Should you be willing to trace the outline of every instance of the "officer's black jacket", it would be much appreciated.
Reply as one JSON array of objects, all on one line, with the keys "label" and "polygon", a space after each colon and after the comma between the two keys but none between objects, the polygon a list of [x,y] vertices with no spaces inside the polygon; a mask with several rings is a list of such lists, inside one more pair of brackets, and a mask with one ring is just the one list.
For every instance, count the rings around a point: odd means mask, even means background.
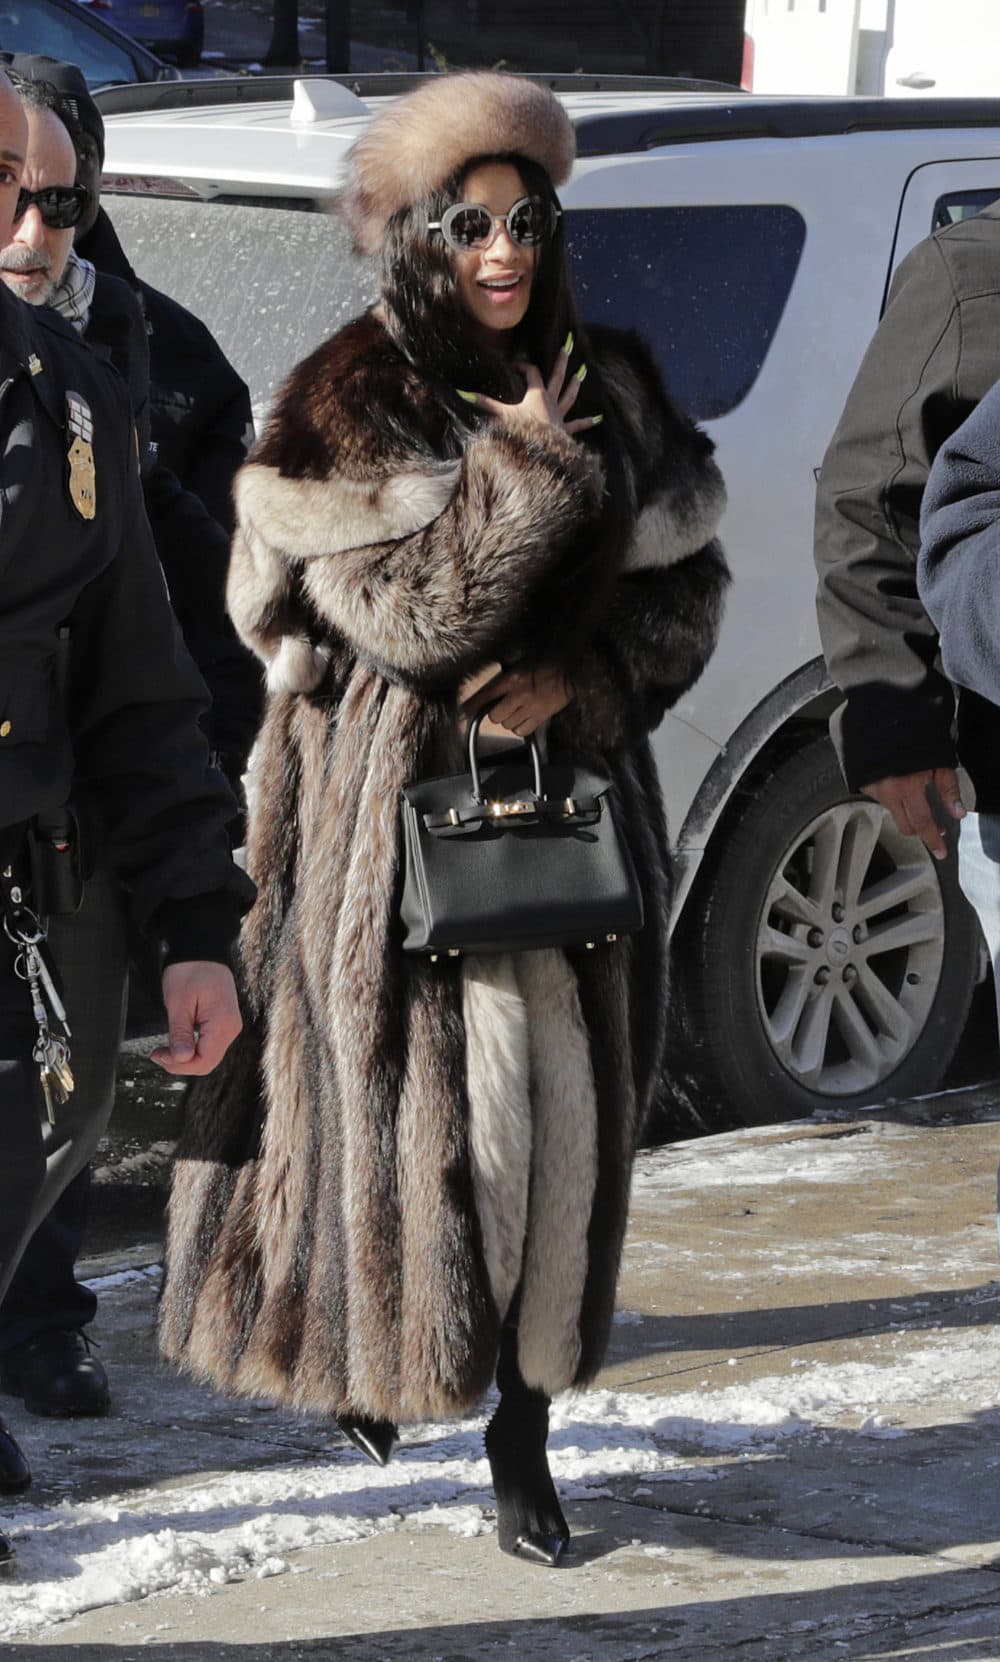
[{"label": "officer's black jacket", "polygon": [[187,645],[208,686],[213,700],[204,722],[213,749],[224,756],[231,777],[242,772],[258,726],[263,704],[263,685],[258,662],[240,642],[225,610],[225,587],[229,556],[229,535],[211,515],[199,497],[184,486],[150,442],[151,412],[150,360],[143,314],[135,293],[127,282],[98,270],[85,336],[88,345],[102,346],[128,385],[138,434],[145,505],[175,612]]},{"label": "officer's black jacket", "polygon": [[161,461],[204,503],[211,515],[231,534],[233,530],[232,479],[246,457],[253,430],[249,390],[204,324],[182,305],[144,281],[132,268],[106,212],[102,207],[92,228],[76,245],[76,251],[101,271],[125,280],[137,295],[146,320],[150,357],[151,430]]},{"label": "officer's black jacket", "polygon": [[[136,923],[166,940],[170,957],[222,958],[253,888],[231,860],[225,826],[234,809],[224,778],[208,765],[207,745],[198,723],[208,698],[174,620],[143,507],[132,420],[122,380],[48,308],[28,308],[0,285],[0,827],[13,826],[74,796],[94,812],[111,866],[128,890]],[[67,393],[81,399],[92,430],[96,510],[89,520],[73,504]],[[64,696],[56,685],[60,630],[69,634],[68,683]]]}]

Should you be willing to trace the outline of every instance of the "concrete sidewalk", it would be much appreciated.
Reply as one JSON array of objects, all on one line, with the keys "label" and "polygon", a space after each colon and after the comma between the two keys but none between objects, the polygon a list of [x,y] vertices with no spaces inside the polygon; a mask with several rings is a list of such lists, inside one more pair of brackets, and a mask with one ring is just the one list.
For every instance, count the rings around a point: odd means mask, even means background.
[{"label": "concrete sidewalk", "polygon": [[[3,1406],[38,1473],[34,1491],[6,1514],[19,1545],[19,1568],[0,1588],[26,1615],[6,1658],[129,1662],[149,1649],[178,1662],[423,1659],[543,1658],[568,1662],[710,1661],[825,1662],[840,1658],[1000,1659],[1000,1408],[996,1407],[1000,1289],[993,1207],[1000,1115],[995,1088],[967,1091],[869,1115],[731,1134],[641,1155],[612,1354],[595,1396],[563,1404],[552,1439],[553,1463],[573,1533],[572,1554],[556,1572],[523,1565],[498,1554],[480,1471],[469,1460],[479,1429],[466,1425],[448,1471],[468,1472],[443,1506],[426,1480],[428,1459],[449,1447],[415,1430],[379,1482],[393,1485],[368,1539],[330,1540],[337,1502],[315,1498],[303,1474],[337,1468],[360,1491],[377,1480],[330,1426],[261,1407],[228,1404],[173,1377],[156,1363],[150,1334],[156,1281],[148,1275],[103,1291],[98,1333],[116,1392],[113,1417],[101,1423],[45,1423]],[[128,1595],[118,1569],[84,1614],[32,1631],[31,1601],[43,1541],[66,1529],[64,1558],[45,1572],[44,1600],[82,1612],[69,1508],[89,1543],[85,1501],[99,1507],[109,1567],[123,1563],[107,1501],[116,1495],[122,1518],[157,1495],[180,1551],[185,1529],[209,1527],[208,1474],[239,1474],[248,1484],[237,1522],[263,1510],[252,1483],[271,1482],[270,1510],[302,1521],[302,1546],[230,1580],[228,1570],[197,1590],[144,1593],[141,1553],[157,1538],[154,1526],[128,1547],[137,1565]],[[129,1253],[134,1265],[148,1265],[160,1251],[155,1236]],[[88,1267],[96,1274],[121,1266],[114,1255]],[[177,1509],[185,1492],[200,1497],[188,1513]]]}]

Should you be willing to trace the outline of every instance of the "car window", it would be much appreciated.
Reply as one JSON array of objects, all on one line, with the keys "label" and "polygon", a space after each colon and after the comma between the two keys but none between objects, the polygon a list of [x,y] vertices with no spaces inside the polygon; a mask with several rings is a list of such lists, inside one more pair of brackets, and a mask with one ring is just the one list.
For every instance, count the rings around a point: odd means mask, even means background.
[{"label": "car window", "polygon": [[46,5],[45,0],[0,0],[0,46],[5,51],[39,53],[79,65],[89,87],[96,88],[109,85],[134,82],[137,77],[136,66],[127,51],[89,25],[85,12],[81,12],[79,18]]},{"label": "car window", "polygon": [[104,194],[101,199],[139,276],[187,306],[205,323],[249,386],[257,423],[292,367],[376,297],[372,266],[353,255],[348,235],[336,217],[323,213]]},{"label": "car window", "polygon": [[954,192],[939,198],[934,207],[931,230],[935,232],[978,214],[1000,198],[1000,177],[996,189],[989,188]]},{"label": "car window", "polygon": [[749,205],[577,210],[567,213],[567,233],[581,313],[585,321],[633,327],[650,342],[672,395],[694,418],[707,419],[728,413],[746,397],[762,368],[794,281],[805,238],[805,222],[796,210],[786,205]]}]

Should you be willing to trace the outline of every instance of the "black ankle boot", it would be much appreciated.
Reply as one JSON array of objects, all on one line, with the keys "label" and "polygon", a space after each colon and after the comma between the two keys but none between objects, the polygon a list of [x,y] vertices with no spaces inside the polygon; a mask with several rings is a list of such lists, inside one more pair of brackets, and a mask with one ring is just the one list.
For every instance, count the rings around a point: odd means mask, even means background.
[{"label": "black ankle boot", "polygon": [[392,1422],[356,1416],[337,1416],[338,1427],[348,1440],[378,1466],[383,1467],[387,1466],[399,1430]]},{"label": "black ankle boot", "polygon": [[491,1470],[497,1506],[499,1548],[504,1552],[546,1566],[557,1565],[571,1537],[549,1471],[546,1450],[550,1399],[540,1391],[528,1388],[521,1375],[516,1361],[517,1327],[504,1327],[497,1377],[502,1399],[485,1432],[485,1446]]},{"label": "black ankle boot", "polygon": [[14,1437],[0,1419],[0,1494],[10,1494],[22,1492],[31,1485],[31,1474],[29,1465]]}]

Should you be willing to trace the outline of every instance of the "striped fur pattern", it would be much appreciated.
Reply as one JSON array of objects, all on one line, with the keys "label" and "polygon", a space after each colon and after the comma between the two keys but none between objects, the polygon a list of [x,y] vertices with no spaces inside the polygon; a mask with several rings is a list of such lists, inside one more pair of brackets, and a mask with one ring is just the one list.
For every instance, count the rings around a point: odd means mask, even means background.
[{"label": "striped fur pattern", "polygon": [[[647,733],[703,668],[718,630],[727,569],[713,536],[723,497],[707,440],[669,408],[642,348],[624,337],[604,341],[628,461],[634,533],[627,549],[608,549],[601,538],[602,475],[592,453],[559,434],[524,438],[486,427],[470,437],[458,464],[433,444],[433,428],[370,318],[344,331],[292,382],[241,481],[229,596],[238,629],[270,666],[273,681],[260,742],[248,861],[260,892],[240,943],[247,1026],[218,1071],[193,1089],[173,1183],[160,1336],[167,1357],[226,1391],[281,1400],[297,1408],[408,1421],[463,1412],[490,1383],[501,1322],[518,1294],[520,1364],[527,1381],[551,1394],[594,1377],[608,1340],[637,1129],[662,1065],[670,878],[663,814]],[[472,957],[435,966],[399,949],[400,789],[411,779],[462,767],[454,691],[461,676],[539,626],[531,594],[567,564],[562,606],[543,619],[555,653],[586,603],[587,563],[612,562],[612,596],[574,669],[577,698],[550,726],[548,743],[610,770],[644,891],[648,923],[638,937],[596,950]],[[371,410],[394,411],[373,433]]]}]

